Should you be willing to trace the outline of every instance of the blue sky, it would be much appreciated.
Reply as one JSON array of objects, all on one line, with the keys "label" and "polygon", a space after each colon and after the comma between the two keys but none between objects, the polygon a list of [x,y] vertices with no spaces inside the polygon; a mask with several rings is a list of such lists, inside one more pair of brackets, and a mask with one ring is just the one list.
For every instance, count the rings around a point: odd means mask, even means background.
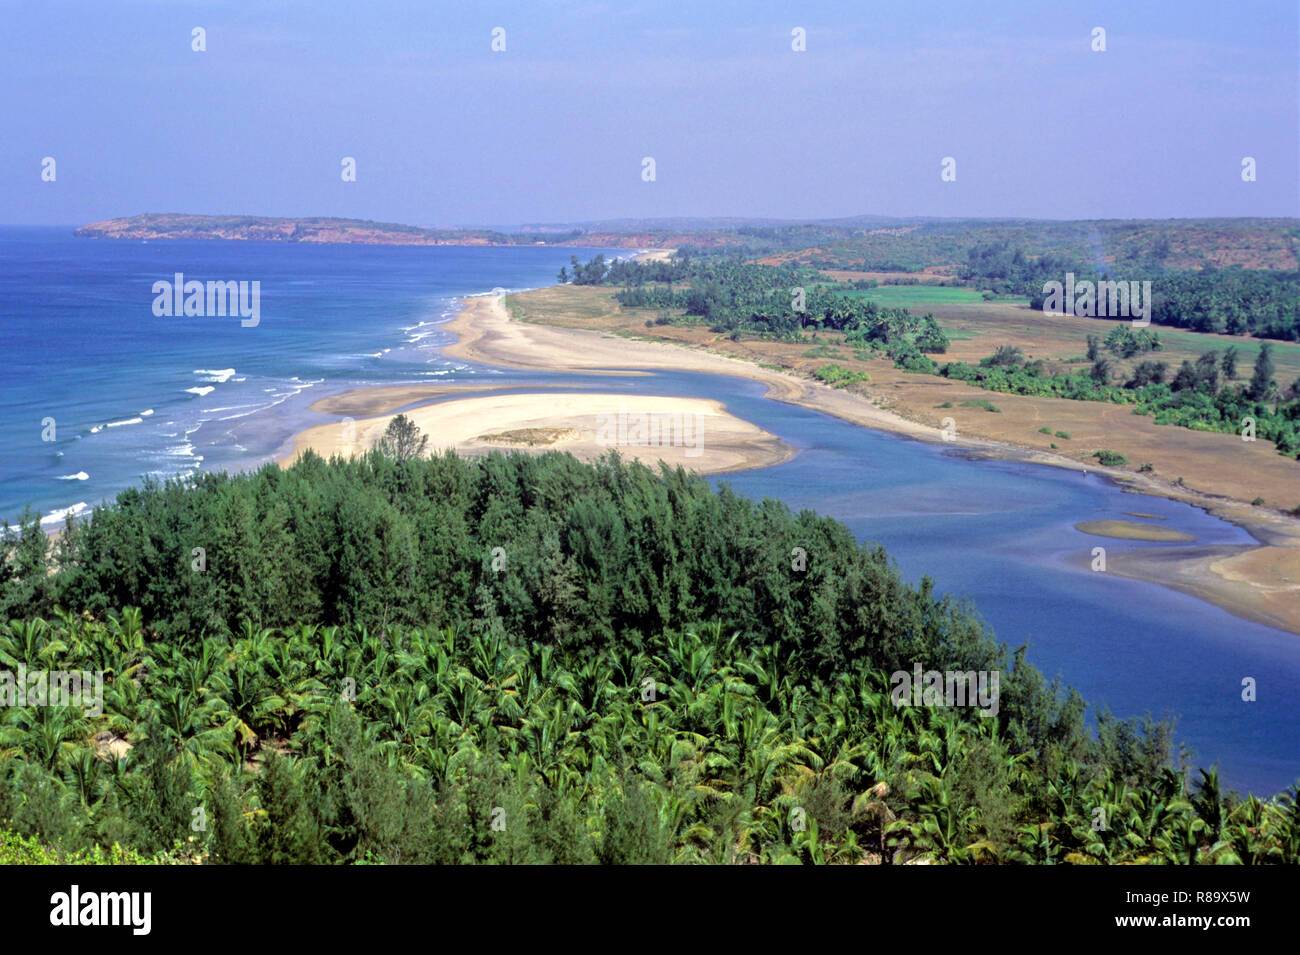
[{"label": "blue sky", "polygon": [[[345,216],[437,226],[668,216],[836,217],[854,215],[1092,218],[1300,215],[1300,31],[1292,2],[801,2],[586,3],[539,0],[500,2],[178,2],[174,0],[0,2],[0,223],[73,224],[149,211]],[[357,182],[341,182],[340,159],[357,158]],[[1257,159],[1257,182],[1240,181],[1243,156]],[[57,159],[57,181],[40,181],[44,156]],[[957,181],[940,181],[940,161],[956,158]],[[1107,52],[1090,50],[1091,30],[1106,28]],[[657,181],[641,181],[641,159],[655,157]],[[191,51],[191,29],[206,29],[207,51]],[[794,27],[806,29],[807,51],[790,50]],[[491,51],[491,30],[506,30],[506,52]]]}]

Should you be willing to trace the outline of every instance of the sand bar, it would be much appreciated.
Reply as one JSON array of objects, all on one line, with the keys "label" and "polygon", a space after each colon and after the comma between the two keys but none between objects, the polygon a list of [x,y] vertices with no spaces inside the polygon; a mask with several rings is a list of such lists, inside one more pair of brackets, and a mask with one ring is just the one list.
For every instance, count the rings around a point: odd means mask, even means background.
[{"label": "sand bar", "polygon": [[1077,523],[1074,528],[1084,533],[1111,538],[1157,542],[1169,542],[1188,543],[1196,541],[1194,536],[1174,529],[1144,523],[1119,520],[1096,520]]},{"label": "sand bar", "polygon": [[[564,392],[509,394],[491,393],[479,394],[416,407],[405,412],[429,439],[430,452],[451,449],[466,457],[496,451],[565,451],[583,460],[595,460],[612,450],[655,468],[660,462],[709,474],[769,466],[787,460],[795,451],[768,432],[727,412],[721,402],[705,399]],[[381,414],[350,422],[343,421],[315,426],[295,436],[293,451],[279,462],[287,467],[309,448],[324,456],[361,454],[373,447],[395,415]],[[335,407],[348,407],[371,389],[363,389],[353,399],[334,395]],[[410,394],[391,392],[379,399],[381,404],[399,401]]]}]

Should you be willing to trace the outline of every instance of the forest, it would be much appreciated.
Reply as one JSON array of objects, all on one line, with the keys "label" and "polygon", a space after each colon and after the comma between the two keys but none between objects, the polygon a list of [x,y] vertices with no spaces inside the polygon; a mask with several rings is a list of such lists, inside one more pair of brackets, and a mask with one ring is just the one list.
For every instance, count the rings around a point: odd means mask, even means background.
[{"label": "forest", "polygon": [[[4,707],[0,719],[0,861],[56,860],[239,863],[1072,863],[1294,863],[1300,860],[1300,789],[1265,800],[1224,791],[1214,769],[1194,770],[1168,724],[1089,711],[1079,695],[1037,673],[1020,649],[1003,646],[972,607],[903,580],[887,554],[829,518],[739,496],[680,469],[654,471],[611,455],[592,465],[562,454],[422,457],[413,439],[347,461],[306,455],[292,467],[141,485],[47,539],[34,514],[6,533],[0,572],[0,667],[103,673],[103,711],[67,706]],[[900,704],[890,691],[890,674],[915,669],[1001,674],[995,717],[964,706]]]},{"label": "forest", "polygon": [[[1153,291],[1151,321],[1157,324],[1185,328],[1198,332],[1250,336],[1300,342],[1300,272],[1265,272],[1234,268],[1149,274],[1124,272],[1125,280],[1151,280]],[[1044,298],[1041,283],[1054,277],[1049,272],[1042,280],[1037,277],[1017,284],[1018,289],[1029,295],[1031,307],[1041,308]],[[1054,275],[1059,281],[1067,269],[1057,267]]]},{"label": "forest", "polygon": [[[706,321],[712,331],[802,342],[804,331],[831,330],[844,333],[847,341],[886,352],[903,362],[924,352],[943,353],[950,342],[931,313],[918,317],[905,308],[883,306],[870,300],[846,296],[810,270],[791,267],[774,267],[731,261],[681,258],[669,263],[621,263],[603,273],[602,283],[624,285],[613,297],[626,308],[680,309],[686,318]],[[673,283],[685,280],[685,287],[675,288]],[[590,262],[583,276],[593,275]],[[661,323],[672,320],[661,311]]]}]

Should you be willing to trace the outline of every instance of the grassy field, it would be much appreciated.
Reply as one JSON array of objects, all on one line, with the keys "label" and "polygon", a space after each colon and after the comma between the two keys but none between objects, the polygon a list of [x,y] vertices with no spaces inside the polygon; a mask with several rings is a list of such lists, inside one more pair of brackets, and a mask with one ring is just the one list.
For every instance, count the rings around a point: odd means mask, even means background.
[{"label": "grassy field", "polygon": [[984,302],[982,293],[971,288],[927,285],[901,285],[899,286],[883,286],[866,290],[851,290],[840,293],[847,297],[871,301],[883,306],[904,307],[943,304]]},{"label": "grassy field", "polygon": [[[1157,327],[1159,334],[1167,349],[1192,352],[1198,354],[1208,350],[1222,350],[1230,345],[1237,349],[1239,367],[1248,372],[1256,359],[1262,343],[1256,339],[1237,336],[1209,335],[1169,328]],[[1300,344],[1274,341],[1272,354],[1284,384],[1289,383],[1300,371]]]}]

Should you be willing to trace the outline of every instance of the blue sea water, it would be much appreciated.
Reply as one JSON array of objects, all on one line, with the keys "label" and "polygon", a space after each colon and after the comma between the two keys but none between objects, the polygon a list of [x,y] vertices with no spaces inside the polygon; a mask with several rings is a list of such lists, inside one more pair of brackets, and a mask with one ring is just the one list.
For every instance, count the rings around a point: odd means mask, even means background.
[{"label": "blue sea water", "polygon": [[[493,289],[546,285],[573,253],[588,259],[596,250],[520,248],[393,248],[265,243],[104,241],[74,238],[70,229],[0,228],[0,316],[7,373],[0,381],[0,445],[9,451],[0,472],[0,518],[12,520],[29,504],[55,525],[65,511],[93,505],[148,476],[188,475],[198,468],[235,467],[266,458],[289,433],[289,423],[306,416],[303,408],[326,390],[367,382],[431,381],[498,373],[441,357],[437,325],[453,313],[453,297]],[[246,328],[237,317],[155,317],[153,283],[180,273],[187,279],[260,282],[260,320]],[[276,420],[264,413],[281,408]]]},{"label": "blue sea water", "polygon": [[[0,233],[0,325],[8,373],[0,384],[0,517],[12,520],[29,505],[55,523],[65,509],[93,505],[148,476],[253,466],[284,450],[290,435],[323,419],[307,407],[320,396],[362,384],[490,379],[502,385],[561,381],[615,392],[713,397],[800,450],[793,459],[774,467],[715,478],[748,495],[772,497],[842,519],[860,538],[884,544],[910,581],[928,574],[940,590],[971,599],[1001,640],[1029,647],[1029,660],[1119,716],[1176,716],[1178,739],[1195,751],[1197,765],[1218,764],[1227,785],[1270,795],[1300,778],[1300,637],[1242,620],[1188,595],[1087,569],[1092,547],[1102,542],[1110,553],[1168,545],[1092,538],[1073,529],[1077,521],[1153,514],[1205,544],[1250,544],[1247,533],[1185,504],[1125,493],[1104,479],[1041,466],[968,459],[948,449],[863,429],[819,413],[766,399],[761,386],[747,380],[675,372],[633,377],[526,374],[449,360],[438,351],[455,296],[547,284],[572,253],[587,259],[598,250],[542,248],[399,248],[208,242],[129,242],[74,239],[70,229],[1,228]],[[178,272],[188,279],[260,281],[260,323],[245,329],[237,318],[154,317],[152,284]],[[1241,701],[1242,679],[1257,680],[1258,702]],[[42,440],[47,418],[55,419],[54,441]]]}]

